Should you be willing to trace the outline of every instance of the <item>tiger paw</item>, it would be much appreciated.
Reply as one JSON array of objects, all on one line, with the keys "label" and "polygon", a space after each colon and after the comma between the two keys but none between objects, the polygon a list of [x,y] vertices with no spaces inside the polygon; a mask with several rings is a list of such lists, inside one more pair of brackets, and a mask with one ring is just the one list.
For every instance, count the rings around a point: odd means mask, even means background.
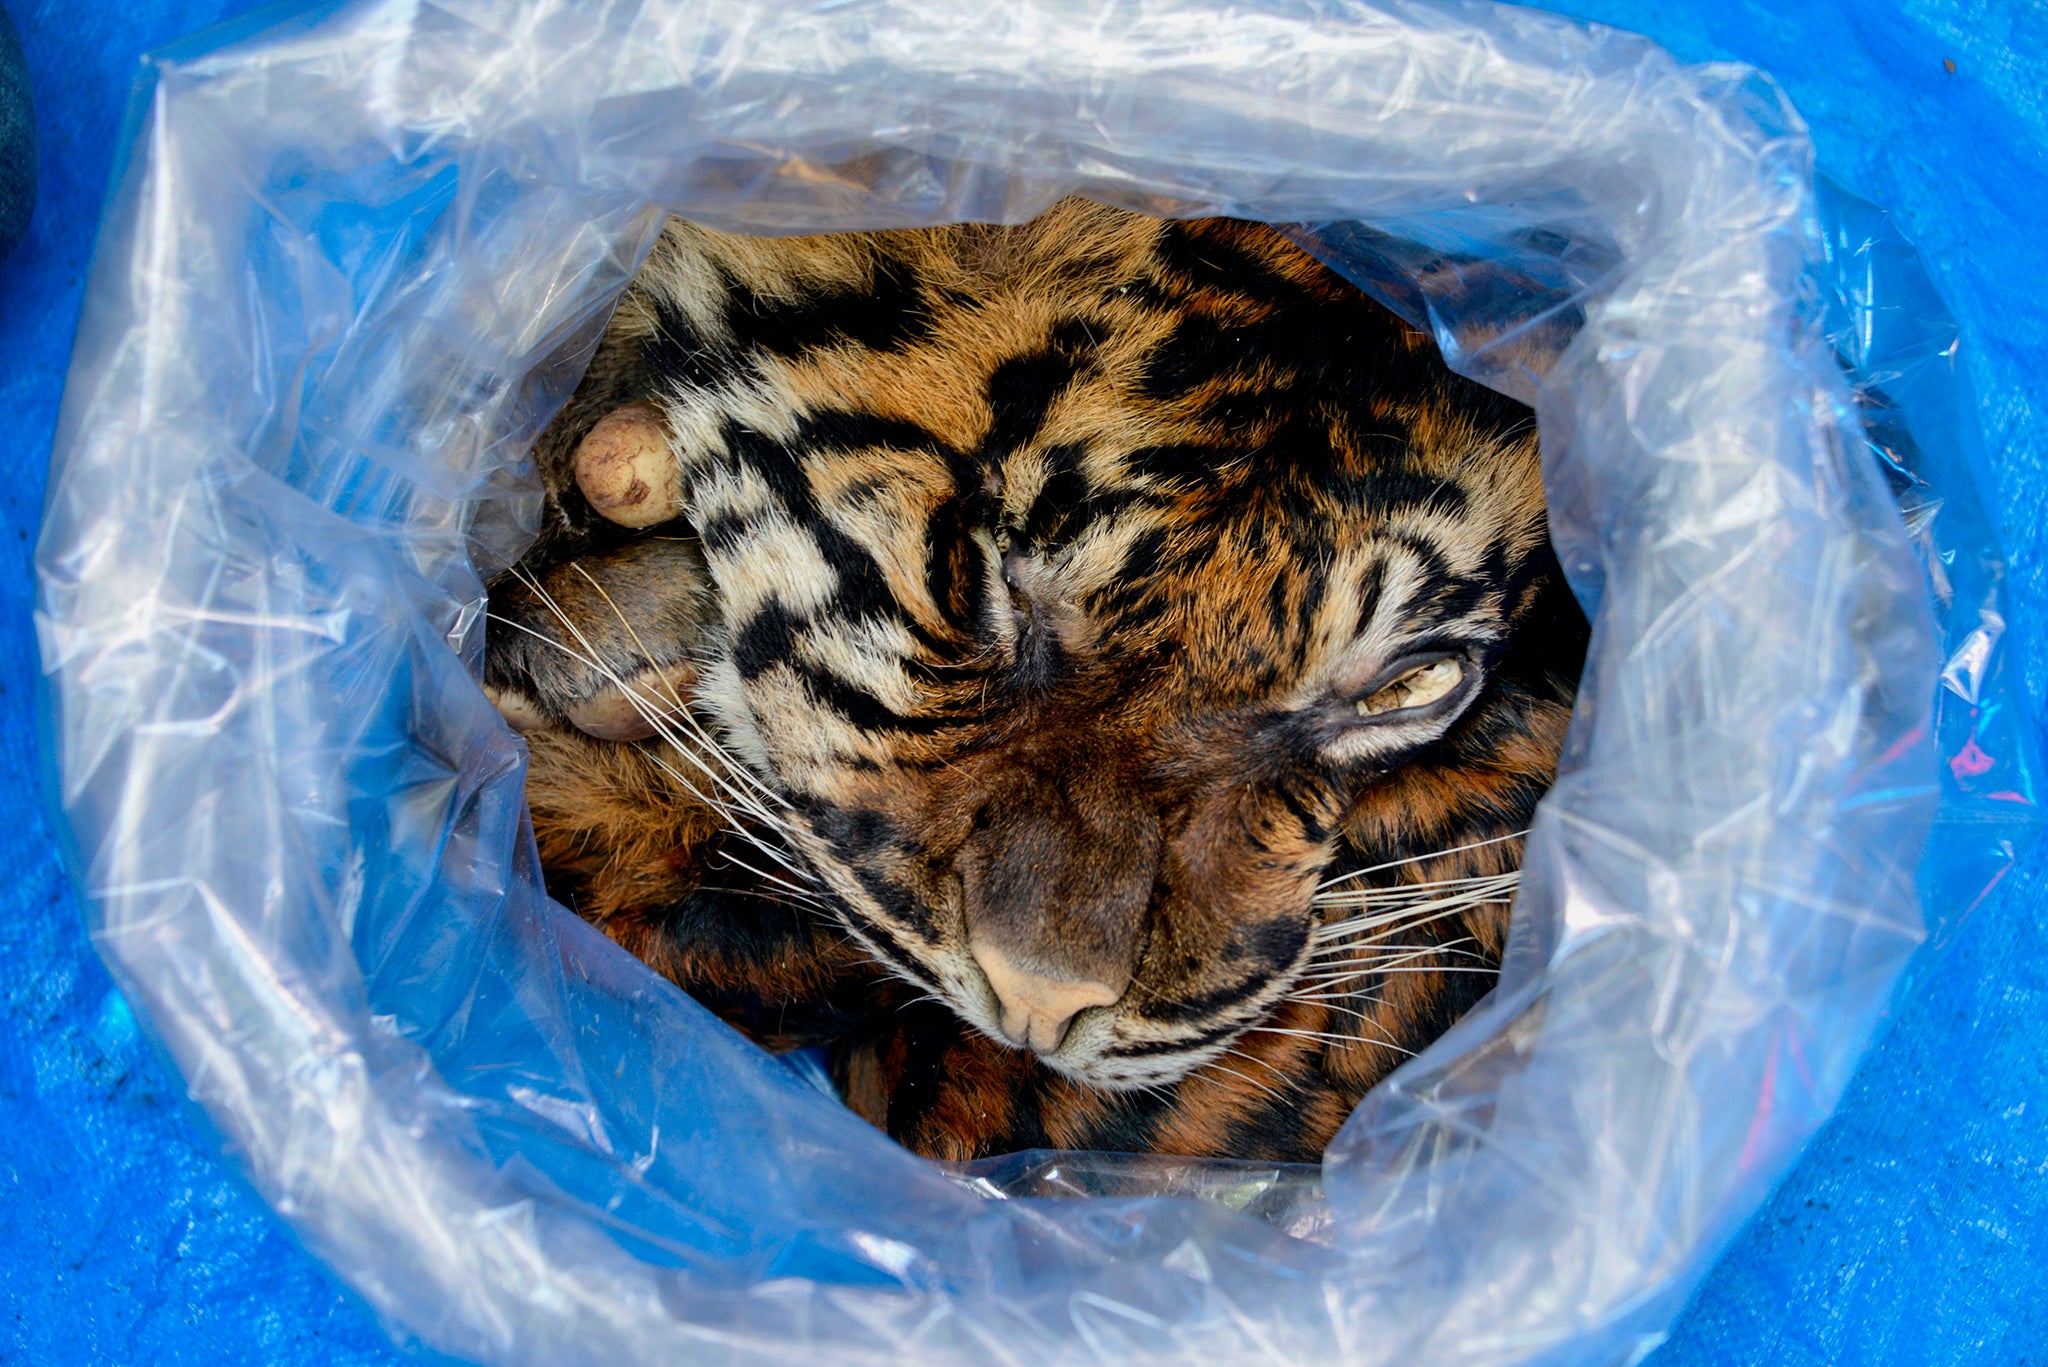
[{"label": "tiger paw", "polygon": [[684,537],[647,537],[607,551],[591,553],[544,568],[517,566],[490,586],[492,624],[483,680],[487,694],[514,730],[529,732],[566,725],[600,740],[633,741],[673,735],[682,727],[698,674],[696,651],[709,605],[707,577],[695,540]]},{"label": "tiger paw", "polygon": [[616,525],[640,530],[679,518],[684,509],[673,478],[674,465],[667,431],[656,406],[641,400],[618,407],[601,418],[578,443],[572,461],[574,480],[594,511]]}]

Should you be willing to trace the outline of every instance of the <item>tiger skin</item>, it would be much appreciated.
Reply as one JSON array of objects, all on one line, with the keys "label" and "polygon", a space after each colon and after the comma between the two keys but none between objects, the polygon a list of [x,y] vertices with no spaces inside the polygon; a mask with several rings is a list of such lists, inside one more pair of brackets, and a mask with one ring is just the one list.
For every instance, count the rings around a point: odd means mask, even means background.
[{"label": "tiger skin", "polygon": [[493,585],[486,687],[532,747],[528,797],[551,890],[626,947],[771,1049],[826,1043],[847,1104],[916,1152],[954,1160],[1044,1146],[1313,1162],[1364,1092],[1484,995],[1507,932],[1501,899],[1350,933],[1314,895],[1333,879],[1389,888],[1509,872],[1562,745],[1586,630],[1548,548],[1533,422],[1526,408],[1446,370],[1431,343],[1266,226],[1228,220],[1167,222],[1070,199],[1028,224],[757,240],[672,221],[621,304],[584,382],[535,450],[548,495],[545,527],[521,568]]}]

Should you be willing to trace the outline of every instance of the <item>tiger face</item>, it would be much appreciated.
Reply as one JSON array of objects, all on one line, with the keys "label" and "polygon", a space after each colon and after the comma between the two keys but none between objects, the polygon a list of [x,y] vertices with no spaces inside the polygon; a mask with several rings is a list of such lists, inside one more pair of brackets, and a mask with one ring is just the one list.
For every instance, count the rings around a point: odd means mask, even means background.
[{"label": "tiger face", "polygon": [[1556,721],[1501,673],[1518,627],[1552,578],[1533,430],[1526,409],[1447,373],[1431,345],[1267,227],[1221,220],[1171,224],[1071,200],[1028,225],[765,241],[672,224],[621,309],[612,336],[639,347],[654,404],[578,454],[575,477],[590,506],[613,522],[694,533],[713,604],[691,646],[692,704],[783,798],[783,829],[848,931],[879,961],[978,1029],[1084,1086],[1121,1091],[1169,1084],[1210,1062],[1279,1003],[1311,957],[1316,891],[1343,847],[1352,866],[1426,843],[1467,807],[1521,819],[1556,757]]}]

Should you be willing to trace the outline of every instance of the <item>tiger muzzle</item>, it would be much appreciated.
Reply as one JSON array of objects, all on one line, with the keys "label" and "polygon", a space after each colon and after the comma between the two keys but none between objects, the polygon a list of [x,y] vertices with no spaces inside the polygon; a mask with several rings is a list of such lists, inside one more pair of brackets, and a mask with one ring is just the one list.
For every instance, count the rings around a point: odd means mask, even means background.
[{"label": "tiger muzzle", "polygon": [[1121,999],[1132,978],[1156,881],[1160,844],[1160,818],[1108,774],[1037,774],[1017,771],[984,805],[972,836],[954,858],[961,881],[968,948],[996,996],[1001,1033],[1015,1046],[1047,1054],[1059,1048],[1074,1017],[1090,1007],[1108,1006]]}]

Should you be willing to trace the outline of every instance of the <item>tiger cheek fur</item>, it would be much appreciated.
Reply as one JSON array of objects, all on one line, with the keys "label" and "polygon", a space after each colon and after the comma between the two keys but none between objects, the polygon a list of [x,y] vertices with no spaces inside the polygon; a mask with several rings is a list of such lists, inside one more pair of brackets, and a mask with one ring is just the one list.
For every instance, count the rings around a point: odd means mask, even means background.
[{"label": "tiger cheek fur", "polygon": [[1028,225],[759,241],[672,223],[603,344],[636,379],[603,390],[607,403],[653,401],[674,468],[611,440],[550,478],[562,502],[635,527],[642,507],[683,510],[707,587],[690,652],[694,707],[787,804],[787,838],[860,948],[910,987],[839,1040],[837,1070],[850,1104],[920,1151],[959,1158],[1038,1144],[1311,1158],[1366,1088],[1477,998],[1505,927],[1499,899],[1416,924],[1395,945],[1337,926],[1320,890],[1336,875],[1382,884],[1499,877],[1554,767],[1583,631],[1550,562],[1528,413],[1444,371],[1431,345],[1266,227],[1218,220],[1176,225],[1070,200]]}]

